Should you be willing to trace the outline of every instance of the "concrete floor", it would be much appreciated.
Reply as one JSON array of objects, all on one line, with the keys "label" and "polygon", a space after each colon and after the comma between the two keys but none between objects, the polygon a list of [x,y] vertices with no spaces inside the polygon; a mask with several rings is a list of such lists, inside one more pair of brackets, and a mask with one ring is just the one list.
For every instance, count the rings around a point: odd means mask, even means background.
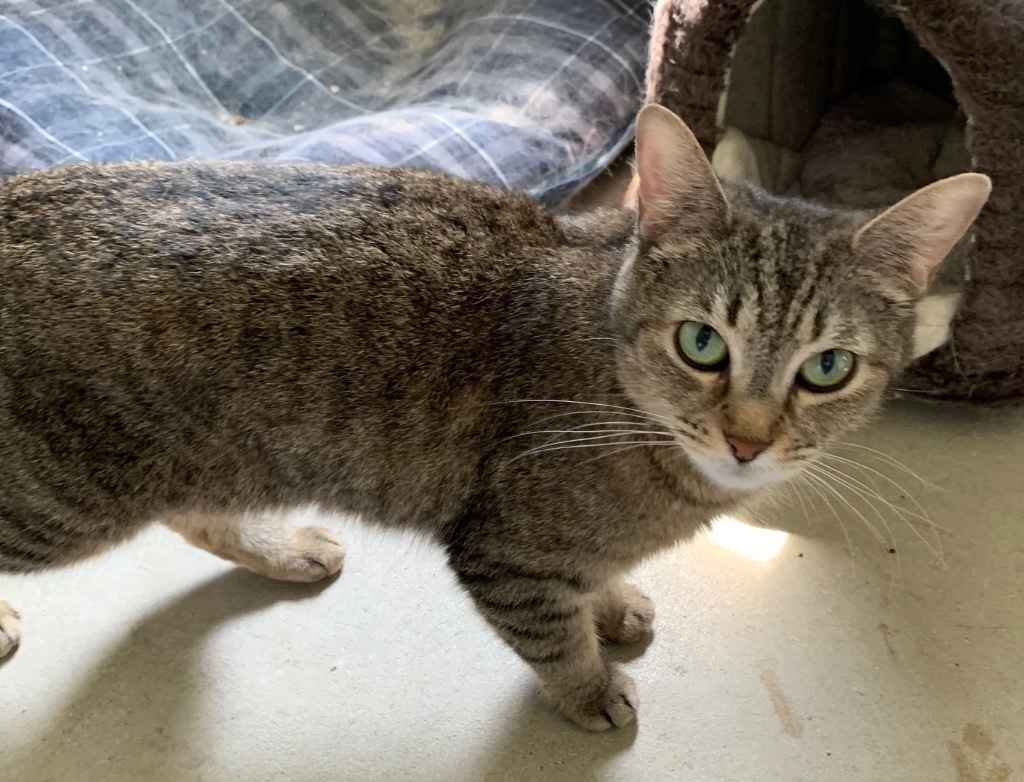
[{"label": "concrete floor", "polygon": [[[726,521],[712,535],[650,561],[636,576],[659,610],[653,644],[626,657],[642,701],[639,725],[597,736],[560,720],[536,695],[532,674],[479,620],[431,545],[339,521],[350,551],[343,577],[322,589],[272,582],[237,570],[158,528],[107,556],[66,571],[24,578],[0,577],[0,595],[24,612],[25,641],[16,656],[0,668],[0,782],[264,782],[514,782],[518,781],[699,782],[1001,782],[1024,777],[1024,487],[1024,412],[941,408],[898,402],[860,442],[905,463],[929,483],[921,483],[866,451],[852,452],[872,473],[850,468],[850,477],[900,505],[913,527],[879,502],[873,511],[848,488],[831,509],[807,491],[761,513],[770,531]],[[885,540],[877,542],[860,516],[876,526]],[[937,525],[930,528],[913,515],[924,513]]]}]

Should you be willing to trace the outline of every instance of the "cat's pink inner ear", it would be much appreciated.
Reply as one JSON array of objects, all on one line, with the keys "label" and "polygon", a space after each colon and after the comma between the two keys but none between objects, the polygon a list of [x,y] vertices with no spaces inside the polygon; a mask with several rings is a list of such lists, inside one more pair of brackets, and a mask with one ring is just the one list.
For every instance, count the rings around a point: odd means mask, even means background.
[{"label": "cat's pink inner ear", "polygon": [[645,239],[654,240],[673,232],[708,231],[718,221],[727,221],[728,209],[724,194],[707,158],[693,134],[679,118],[667,109],[656,104],[649,104],[640,111],[637,121],[636,156],[639,185],[639,232]]},{"label": "cat's pink inner ear", "polygon": [[853,239],[854,249],[869,263],[880,261],[892,267],[894,273],[904,284],[910,294],[916,297],[925,293],[945,258],[970,227],[986,202],[991,191],[991,180],[983,174],[965,173],[935,182],[913,193],[872,220],[859,230]]}]

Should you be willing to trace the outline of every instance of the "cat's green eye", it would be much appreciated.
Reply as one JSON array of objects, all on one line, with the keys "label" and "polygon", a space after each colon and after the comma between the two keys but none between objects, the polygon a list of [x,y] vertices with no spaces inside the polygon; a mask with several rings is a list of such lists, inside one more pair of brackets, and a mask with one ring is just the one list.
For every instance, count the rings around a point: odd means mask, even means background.
[{"label": "cat's green eye", "polygon": [[854,354],[846,350],[834,348],[816,354],[803,363],[799,372],[798,381],[807,389],[818,393],[836,391],[852,378],[856,362]]},{"label": "cat's green eye", "polygon": [[705,371],[719,371],[727,367],[729,355],[728,348],[724,340],[718,332],[707,324],[693,321],[686,321],[680,325],[677,337],[678,349],[683,359],[694,368]]}]

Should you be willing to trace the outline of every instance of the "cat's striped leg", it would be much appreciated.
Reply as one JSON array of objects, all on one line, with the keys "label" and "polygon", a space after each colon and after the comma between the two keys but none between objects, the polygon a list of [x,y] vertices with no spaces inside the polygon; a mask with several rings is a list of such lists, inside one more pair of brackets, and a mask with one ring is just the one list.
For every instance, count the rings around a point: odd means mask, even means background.
[{"label": "cat's striped leg", "polygon": [[334,533],[319,527],[295,527],[290,525],[283,516],[273,514],[231,515],[195,514],[168,519],[166,524],[194,545],[255,572],[273,579],[302,582],[314,582],[335,574],[341,570],[344,559],[342,544]]},{"label": "cat's striped leg", "polygon": [[452,562],[459,580],[472,596],[479,610],[500,635],[535,671],[541,680],[544,693],[565,716],[582,727],[597,731],[624,726],[635,719],[638,702],[634,684],[628,676],[616,667],[607,665],[601,658],[593,608],[593,595],[575,578],[552,572],[545,572],[509,562],[457,557]]},{"label": "cat's striped leg", "polygon": [[19,614],[5,601],[0,600],[0,659],[10,654],[19,644],[21,635]]},{"label": "cat's striped leg", "polygon": [[621,578],[614,578],[594,594],[593,603],[594,616],[598,634],[602,640],[614,644],[630,644],[649,639],[653,633],[654,609],[653,602],[634,585]]}]

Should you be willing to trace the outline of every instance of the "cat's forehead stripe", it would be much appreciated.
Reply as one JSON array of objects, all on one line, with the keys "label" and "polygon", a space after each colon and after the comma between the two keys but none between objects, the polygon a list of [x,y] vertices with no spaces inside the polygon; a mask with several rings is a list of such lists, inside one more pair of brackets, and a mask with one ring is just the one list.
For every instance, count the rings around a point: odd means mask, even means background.
[{"label": "cat's forehead stripe", "polygon": [[800,285],[791,300],[785,326],[786,330],[790,332],[806,310],[809,301],[813,295],[816,288],[816,281],[813,275],[808,274],[803,279]]},{"label": "cat's forehead stripe", "polygon": [[824,310],[820,305],[814,309],[814,319],[813,330],[810,337],[811,341],[815,341],[821,338],[825,333],[827,325],[826,318],[826,314]]},{"label": "cat's forehead stripe", "polygon": [[738,315],[743,303],[741,292],[736,289],[732,294],[726,309],[726,323],[731,327],[736,327]]}]

